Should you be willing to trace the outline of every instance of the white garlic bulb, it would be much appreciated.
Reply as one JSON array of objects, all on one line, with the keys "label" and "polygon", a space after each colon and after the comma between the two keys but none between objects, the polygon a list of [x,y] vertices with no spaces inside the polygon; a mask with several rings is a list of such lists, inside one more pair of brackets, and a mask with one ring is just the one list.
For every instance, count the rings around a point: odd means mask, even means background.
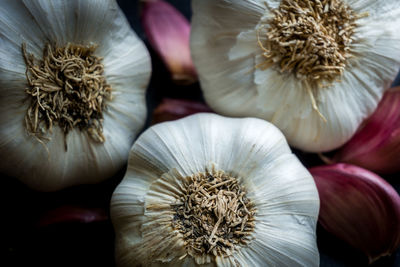
[{"label": "white garlic bulb", "polygon": [[34,189],[46,191],[58,190],[72,185],[99,182],[110,177],[126,164],[129,151],[134,139],[143,126],[146,115],[145,94],[151,71],[150,57],[146,48],[133,31],[115,0],[3,0],[0,9],[0,151],[1,157],[0,172],[9,176],[16,177]]},{"label": "white garlic bulb", "polygon": [[305,266],[319,266],[319,258],[315,231],[319,208],[319,197],[313,178],[291,151],[282,133],[270,123],[256,118],[227,118],[212,114],[203,113],[194,115],[175,121],[155,125],[144,132],[134,144],[131,151],[126,175],[113,194],[111,202],[111,217],[116,233],[116,257],[118,266]]},{"label": "white garlic bulb", "polygon": [[207,103],[216,111],[227,116],[253,116],[268,120],[277,126],[285,135],[290,145],[306,151],[317,152],[332,150],[344,144],[355,132],[363,120],[374,111],[383,94],[395,77],[400,67],[400,32],[398,28],[400,21],[400,9],[396,0],[373,1],[355,0],[207,0],[193,0],[193,8],[191,47],[193,59],[199,74],[200,81]]}]

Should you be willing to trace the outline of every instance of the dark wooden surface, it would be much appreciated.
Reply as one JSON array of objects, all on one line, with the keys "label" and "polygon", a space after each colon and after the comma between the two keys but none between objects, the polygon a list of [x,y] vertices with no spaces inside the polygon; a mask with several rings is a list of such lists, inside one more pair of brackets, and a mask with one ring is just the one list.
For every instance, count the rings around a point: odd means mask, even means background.
[{"label": "dark wooden surface", "polygon": [[[0,232],[0,266],[114,266],[114,232],[110,220],[87,224],[73,223],[58,224],[46,227],[37,227],[38,221],[45,212],[62,205],[78,205],[93,208],[101,208],[109,212],[109,204],[113,190],[123,177],[125,169],[122,169],[119,174],[105,182],[95,185],[78,186],[52,193],[42,193],[31,190],[13,178],[2,176],[0,180],[1,219],[2,225]],[[172,83],[163,64],[149,47],[152,56],[153,72],[147,95],[147,101],[149,112],[146,127],[148,127],[152,110],[165,97],[190,99],[203,101],[199,83],[189,86],[179,86]],[[318,227],[318,246],[320,251],[322,267],[367,266],[365,257],[359,252],[327,233],[320,227]],[[139,5],[137,0],[117,0],[137,34],[147,43],[139,19]],[[322,164],[317,155],[295,151],[303,163],[308,167]],[[393,255],[380,260],[372,266],[400,266],[400,257],[399,250]],[[168,0],[190,19],[190,0]],[[399,174],[385,177],[399,193],[400,189]]]}]

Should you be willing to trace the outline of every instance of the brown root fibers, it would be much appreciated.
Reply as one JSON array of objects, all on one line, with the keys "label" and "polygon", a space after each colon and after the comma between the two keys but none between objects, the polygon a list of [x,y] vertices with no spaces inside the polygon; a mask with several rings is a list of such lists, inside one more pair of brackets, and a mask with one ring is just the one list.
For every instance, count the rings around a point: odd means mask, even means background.
[{"label": "brown root fibers", "polygon": [[25,116],[25,124],[27,131],[41,141],[48,139],[48,134],[52,132],[53,126],[58,125],[66,135],[74,128],[86,131],[93,141],[101,143],[106,142],[103,133],[103,114],[107,101],[111,99],[112,88],[107,84],[103,75],[104,69],[101,58],[94,55],[95,45],[87,46],[68,44],[64,47],[58,47],[47,44],[44,50],[42,60],[35,60],[33,55],[27,53],[25,44],[22,44],[22,52],[27,67],[26,74],[29,87],[24,91],[29,95],[30,105]]},{"label": "brown root fibers", "polygon": [[188,177],[189,181],[184,189],[184,195],[180,200],[181,204],[175,204],[171,206],[175,213],[174,219],[172,224],[174,229],[178,230],[183,236],[188,254],[194,257],[207,254],[217,256],[227,256],[239,245],[243,245],[247,244],[253,231],[255,226],[254,217],[256,211],[254,206],[246,196],[243,187],[239,185],[237,179],[229,176],[223,173],[218,172],[213,174],[208,173],[203,175],[199,175]]}]

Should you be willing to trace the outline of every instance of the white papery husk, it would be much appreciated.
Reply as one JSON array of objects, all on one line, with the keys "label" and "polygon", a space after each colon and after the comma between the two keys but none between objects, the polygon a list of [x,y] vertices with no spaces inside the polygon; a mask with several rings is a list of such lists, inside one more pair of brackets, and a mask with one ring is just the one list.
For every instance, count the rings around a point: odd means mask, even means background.
[{"label": "white papery husk", "polygon": [[[353,36],[354,40],[350,47],[355,57],[349,59],[340,82],[335,82],[327,88],[320,88],[315,94],[317,105],[320,111],[327,120],[327,123],[313,110],[309,94],[293,74],[282,73],[275,67],[263,70],[254,67],[263,60],[262,51],[257,42],[257,29],[263,26],[273,15],[271,9],[279,8],[280,0],[193,0],[191,47],[193,59],[198,72],[203,92],[207,102],[216,112],[230,116],[253,116],[268,120],[277,126],[285,135],[290,145],[305,151],[317,152],[328,151],[341,146],[353,135],[363,120],[374,111],[383,94],[395,77],[400,67],[400,32],[398,28],[400,21],[400,9],[396,0],[343,0],[357,13],[369,12],[369,16],[358,20],[359,26]],[[260,35],[261,41],[265,41],[266,35]]]},{"label": "white papery husk", "polygon": [[[112,176],[126,163],[133,140],[144,125],[146,115],[145,94],[151,71],[150,57],[146,48],[133,31],[117,4],[114,0],[25,0],[3,0],[0,6],[0,150],[1,157],[0,171],[4,174],[18,178],[31,187],[39,190],[50,191],[61,189],[71,185],[96,183]],[[72,43],[83,45],[98,44],[95,55],[103,57],[104,73],[107,82],[113,89],[113,99],[108,101],[107,108],[103,113],[104,118],[103,131],[106,141],[102,144],[93,142],[86,132],[74,129],[69,132],[66,138],[68,150],[64,148],[64,134],[58,126],[53,128],[53,133],[48,136],[52,139],[43,145],[33,136],[29,135],[25,127],[24,117],[29,106],[28,95],[23,91],[29,86],[25,75],[26,67],[21,50],[21,43],[25,43],[28,53],[33,53],[36,59],[41,59],[46,43],[62,46]]]},{"label": "white papery husk", "polygon": [[[185,252],[183,237],[171,225],[175,213],[166,211],[181,193],[182,178],[199,173],[215,171],[223,171],[230,176],[238,179],[246,191],[246,195],[255,205],[256,211],[253,238],[246,247],[240,247],[227,257],[205,257],[200,260],[206,266],[257,266],[319,266],[319,258],[315,231],[319,208],[319,199],[316,187],[310,174],[291,151],[282,133],[270,123],[256,118],[227,118],[213,114],[197,114],[180,120],[156,125],[146,130],[134,144],[130,153],[127,172],[113,194],[111,202],[111,217],[116,233],[116,259],[119,266],[199,266],[191,256],[179,259]],[[148,208],[160,207],[159,212],[154,212]]]}]

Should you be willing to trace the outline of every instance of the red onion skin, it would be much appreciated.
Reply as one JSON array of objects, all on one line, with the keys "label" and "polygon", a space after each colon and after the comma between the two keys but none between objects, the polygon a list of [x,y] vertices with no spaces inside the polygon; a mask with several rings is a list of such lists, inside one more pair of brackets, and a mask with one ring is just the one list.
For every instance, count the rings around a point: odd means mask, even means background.
[{"label": "red onion skin", "polygon": [[66,206],[61,206],[51,210],[45,212],[39,219],[37,223],[37,227],[44,227],[57,224],[64,223],[89,223],[105,221],[109,219],[107,212],[103,209],[99,208],[89,208],[77,206],[64,205]]},{"label": "red onion skin", "polygon": [[385,94],[377,109],[354,136],[337,152],[333,158],[333,162],[345,162],[360,166],[380,174],[388,174],[395,173],[400,171],[400,87],[394,87]]},{"label": "red onion skin", "polygon": [[197,74],[191,57],[190,48],[190,23],[177,9],[167,2],[160,0],[149,0],[143,2],[143,8],[141,14],[141,19],[143,27],[149,42],[152,47],[159,55],[172,74],[172,80],[179,84],[191,84],[197,81]]},{"label": "red onion skin", "polygon": [[320,206],[319,223],[329,232],[361,251],[367,255],[370,263],[383,256],[389,255],[397,249],[400,244],[400,197],[394,188],[379,176],[369,171],[353,165],[339,163],[337,164],[315,167],[309,170],[315,180],[318,190],[320,198]]},{"label": "red onion skin", "polygon": [[189,100],[164,98],[158,107],[154,110],[153,115],[152,124],[179,119],[196,113],[207,112],[213,112],[207,105],[201,102]]}]

